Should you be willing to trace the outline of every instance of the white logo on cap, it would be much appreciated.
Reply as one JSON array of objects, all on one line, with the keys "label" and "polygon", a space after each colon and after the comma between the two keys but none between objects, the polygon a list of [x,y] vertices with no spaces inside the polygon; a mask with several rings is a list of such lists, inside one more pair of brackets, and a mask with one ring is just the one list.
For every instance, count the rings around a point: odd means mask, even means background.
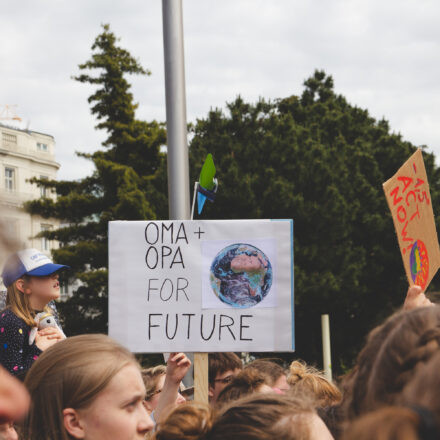
[{"label": "white logo on cap", "polygon": [[22,262],[25,267],[27,272],[33,270],[46,264],[51,264],[52,262],[46,255],[39,251],[35,249],[27,249],[22,251],[18,252],[18,254]]}]

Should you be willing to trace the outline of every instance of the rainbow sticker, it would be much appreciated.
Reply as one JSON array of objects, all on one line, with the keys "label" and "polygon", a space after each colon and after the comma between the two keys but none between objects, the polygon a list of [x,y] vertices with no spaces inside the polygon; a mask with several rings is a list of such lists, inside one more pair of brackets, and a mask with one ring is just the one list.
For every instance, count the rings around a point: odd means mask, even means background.
[{"label": "rainbow sticker", "polygon": [[411,276],[414,284],[418,285],[424,289],[425,289],[429,274],[429,262],[428,253],[425,244],[420,240],[416,240],[413,245],[410,255],[410,266]]}]

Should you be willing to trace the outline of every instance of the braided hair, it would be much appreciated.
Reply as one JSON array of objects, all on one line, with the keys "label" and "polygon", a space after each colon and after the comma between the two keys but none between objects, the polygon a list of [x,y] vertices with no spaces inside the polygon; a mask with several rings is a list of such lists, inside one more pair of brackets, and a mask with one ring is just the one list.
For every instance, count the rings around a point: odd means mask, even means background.
[{"label": "braided hair", "polygon": [[385,338],[379,349],[371,368],[371,372],[367,381],[363,407],[364,411],[371,411],[385,405],[392,405],[398,402],[404,388],[422,367],[440,350],[440,306],[415,309],[403,314],[399,322]]}]

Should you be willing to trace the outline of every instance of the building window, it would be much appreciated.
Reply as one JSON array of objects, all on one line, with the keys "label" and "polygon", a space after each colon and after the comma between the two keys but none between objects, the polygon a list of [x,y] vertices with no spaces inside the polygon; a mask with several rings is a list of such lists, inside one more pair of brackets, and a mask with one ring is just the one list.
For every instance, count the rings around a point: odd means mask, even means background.
[{"label": "building window", "polygon": [[5,187],[6,191],[12,192],[15,191],[15,168],[5,167]]},{"label": "building window", "polygon": [[37,148],[38,150],[47,152],[48,150],[48,145],[43,143],[37,143]]},{"label": "building window", "polygon": [[[49,196],[47,195],[48,191],[46,187],[42,185],[40,187],[40,197],[41,197],[45,198]],[[48,176],[40,175],[40,180],[48,180]]]},{"label": "building window", "polygon": [[[49,239],[45,237],[41,237],[41,247],[43,251],[49,251],[50,249],[50,241]],[[51,229],[51,225],[43,224],[41,224],[41,231],[48,231]]]},{"label": "building window", "polygon": [[2,135],[3,146],[7,146],[11,145],[16,146],[17,144],[17,136],[15,135],[3,132]]}]

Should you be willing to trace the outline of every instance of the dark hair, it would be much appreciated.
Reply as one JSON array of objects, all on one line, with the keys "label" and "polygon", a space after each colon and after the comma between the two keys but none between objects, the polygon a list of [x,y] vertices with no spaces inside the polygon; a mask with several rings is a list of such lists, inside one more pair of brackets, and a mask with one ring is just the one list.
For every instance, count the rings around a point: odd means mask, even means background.
[{"label": "dark hair", "polygon": [[278,364],[268,359],[258,359],[253,361],[246,365],[245,369],[249,368],[253,368],[258,370],[269,377],[269,385],[272,387],[281,376],[286,375],[286,371]]},{"label": "dark hair", "polygon": [[213,384],[217,376],[218,375],[230,370],[234,371],[234,370],[243,368],[241,359],[235,353],[231,352],[225,352],[223,353],[209,353],[209,369],[208,374],[210,384]]},{"label": "dark hair", "polygon": [[376,329],[358,359],[357,370],[354,374],[351,393],[348,394],[349,398],[348,417],[351,418],[378,409],[382,406],[394,405],[398,403],[404,388],[414,376],[418,368],[430,360],[440,347],[440,307],[436,306],[419,308],[397,314],[388,319],[385,324]]},{"label": "dark hair", "polygon": [[386,407],[369,413],[352,422],[347,428],[342,436],[342,440],[370,440],[374,439],[381,440],[418,440],[423,438],[419,436],[420,418],[418,414],[409,408],[397,407]]},{"label": "dark hair", "polygon": [[304,399],[274,394],[264,394],[260,395],[249,396],[234,402],[221,411],[207,437],[208,440],[258,440],[281,439],[290,440],[308,438],[310,427],[310,417],[316,414],[312,402]]},{"label": "dark hair", "polygon": [[436,419],[437,424],[440,426],[440,396],[439,392],[440,386],[440,352],[437,352],[428,363],[419,367],[415,376],[405,387],[400,399],[400,403],[409,406],[419,408],[425,408],[429,410]]},{"label": "dark hair", "polygon": [[255,369],[251,368],[246,368],[246,369],[237,374],[231,381],[220,393],[215,404],[222,405],[259,391],[259,388],[263,385],[267,383],[268,379],[266,375]]},{"label": "dark hair", "polygon": [[403,311],[399,311],[386,319],[383,323],[371,330],[366,339],[366,343],[358,355],[355,365],[351,371],[343,379],[341,383],[341,388],[343,392],[343,399],[341,405],[345,418],[352,420],[364,412],[365,396],[371,371],[380,347],[383,343],[386,337],[394,328],[400,324],[404,316],[409,312]]},{"label": "dark hair", "polygon": [[306,399],[295,399],[291,397],[272,394],[249,396],[234,402],[222,410],[218,415],[214,416],[213,411],[210,407],[192,403],[180,405],[170,412],[164,421],[159,423],[154,438],[156,440],[269,440],[275,439],[292,440],[300,440],[309,438],[311,417],[316,415],[312,404]]},{"label": "dark hair", "polygon": [[322,407],[318,406],[316,409],[319,416],[323,421],[332,435],[336,439],[340,439],[343,429],[344,417],[344,413],[342,408],[340,404],[336,405]]},{"label": "dark hair", "polygon": [[373,410],[385,405],[391,405],[395,404],[403,389],[415,375],[417,369],[424,365],[440,350],[440,307],[434,306],[415,309],[404,314],[399,324],[393,328],[380,347],[371,371],[365,396],[365,410]]}]

